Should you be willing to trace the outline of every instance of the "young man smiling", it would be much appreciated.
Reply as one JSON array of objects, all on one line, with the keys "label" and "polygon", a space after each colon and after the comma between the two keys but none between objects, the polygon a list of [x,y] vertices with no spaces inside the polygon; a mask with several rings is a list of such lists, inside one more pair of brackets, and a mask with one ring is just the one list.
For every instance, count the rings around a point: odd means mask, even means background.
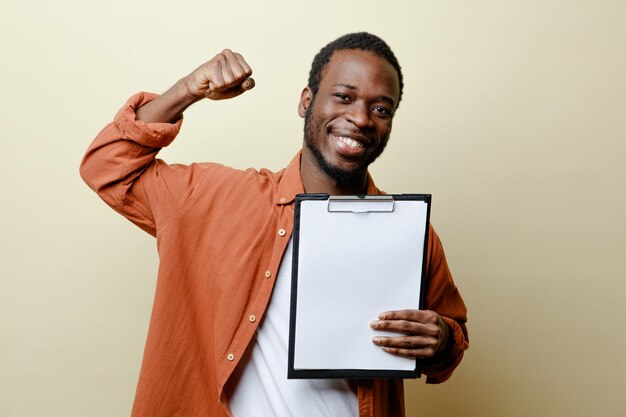
[{"label": "young man smiling", "polygon": [[[347,34],[324,47],[314,58],[308,84],[301,93],[298,112],[305,120],[303,147],[286,169],[277,172],[233,169],[216,164],[169,165],[155,158],[159,150],[172,142],[181,127],[183,110],[201,99],[230,99],[253,89],[252,69],[241,55],[226,49],[159,96],[146,93],[135,94],[93,141],[80,167],[83,178],[109,205],[158,239],[160,263],[157,291],[133,411],[135,417],[208,416],[404,416],[402,380],[286,380],[291,243],[294,196],[299,193],[380,194],[366,168],[383,152],[391,131],[393,117],[402,96],[403,76],[394,54],[380,38],[366,33]],[[468,346],[465,306],[450,275],[439,239],[431,227],[427,260],[426,310],[383,311],[371,324],[372,329],[398,332],[398,336],[377,336],[372,342],[391,354],[422,359],[428,383],[444,382],[451,374]]]},{"label": "young man smiling", "polygon": [[390,135],[394,111],[399,103],[400,95],[399,73],[387,60],[369,51],[351,50],[336,50],[324,72],[316,93],[308,86],[303,90],[298,110],[301,117],[305,117],[305,143],[301,163],[301,171],[307,192],[331,192],[328,194],[352,194],[361,193],[366,189],[367,167],[382,153]]}]

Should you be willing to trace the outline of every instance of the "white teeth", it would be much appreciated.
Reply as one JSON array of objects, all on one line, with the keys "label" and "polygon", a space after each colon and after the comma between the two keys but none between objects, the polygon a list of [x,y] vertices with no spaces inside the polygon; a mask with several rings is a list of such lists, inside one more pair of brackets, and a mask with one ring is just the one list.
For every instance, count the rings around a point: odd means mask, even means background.
[{"label": "white teeth", "polygon": [[351,148],[362,148],[363,146],[361,143],[350,138],[344,137],[337,137],[337,139],[349,146]]}]

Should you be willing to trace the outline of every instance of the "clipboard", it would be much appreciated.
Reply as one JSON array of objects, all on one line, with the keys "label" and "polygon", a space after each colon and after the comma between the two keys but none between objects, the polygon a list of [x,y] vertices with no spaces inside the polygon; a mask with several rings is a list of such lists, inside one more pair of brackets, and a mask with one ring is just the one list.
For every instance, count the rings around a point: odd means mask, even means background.
[{"label": "clipboard", "polygon": [[419,361],[391,355],[372,343],[372,336],[389,334],[395,336],[403,335],[396,332],[384,332],[371,329],[369,324],[380,312],[409,308],[422,308],[431,198],[429,194],[334,196],[326,194],[298,194],[295,200],[294,230],[288,361],[288,378],[420,378]]}]

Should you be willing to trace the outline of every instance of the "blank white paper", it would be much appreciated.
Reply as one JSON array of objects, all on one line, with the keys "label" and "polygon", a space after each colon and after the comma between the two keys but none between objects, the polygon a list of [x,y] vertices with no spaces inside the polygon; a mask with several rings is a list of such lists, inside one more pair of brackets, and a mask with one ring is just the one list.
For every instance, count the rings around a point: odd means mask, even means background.
[{"label": "blank white paper", "polygon": [[[335,213],[327,211],[328,200],[304,200],[301,204],[297,285],[297,298],[294,355],[294,370],[323,369],[415,370],[415,360],[394,356],[385,352],[371,342],[372,337],[387,333],[373,330],[369,326],[370,321],[376,319],[379,312],[409,308],[417,309],[419,304],[425,233],[427,220],[427,205],[424,201],[396,200],[393,213]],[[401,333],[389,333],[400,337]]]}]

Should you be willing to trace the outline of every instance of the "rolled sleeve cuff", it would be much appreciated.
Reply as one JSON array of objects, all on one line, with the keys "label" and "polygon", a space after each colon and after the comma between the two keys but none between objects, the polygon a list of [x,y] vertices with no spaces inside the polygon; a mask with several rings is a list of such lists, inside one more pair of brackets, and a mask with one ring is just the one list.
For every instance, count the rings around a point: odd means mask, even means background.
[{"label": "rolled sleeve cuff", "polygon": [[130,97],[123,107],[118,112],[114,120],[114,124],[118,128],[122,138],[131,140],[147,147],[154,148],[162,148],[168,146],[175,138],[179,132],[182,124],[182,117],[174,123],[147,123],[136,119],[136,110],[158,97],[157,94],[141,92]]}]

